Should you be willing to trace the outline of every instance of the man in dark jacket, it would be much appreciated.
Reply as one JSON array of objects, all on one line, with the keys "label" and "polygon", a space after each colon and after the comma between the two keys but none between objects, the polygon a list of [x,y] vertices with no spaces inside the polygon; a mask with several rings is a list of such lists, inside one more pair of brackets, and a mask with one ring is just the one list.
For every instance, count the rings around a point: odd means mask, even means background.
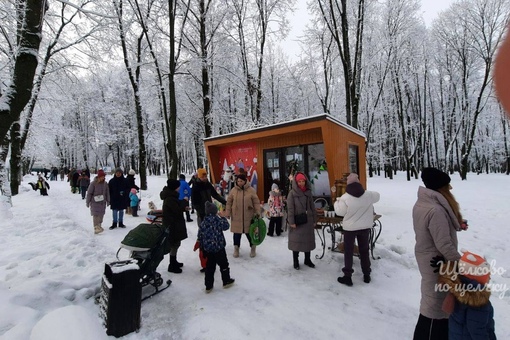
[{"label": "man in dark jacket", "polygon": [[197,212],[197,222],[199,226],[205,217],[205,204],[207,201],[212,203],[212,199],[213,197],[218,201],[224,205],[226,204],[226,200],[220,195],[216,191],[212,184],[208,180],[207,171],[203,168],[199,168],[197,171],[197,179],[193,186],[192,191],[191,201],[194,208]]},{"label": "man in dark jacket", "polygon": [[123,175],[123,171],[120,167],[116,168],[114,177],[108,183],[110,195],[110,206],[112,210],[113,216],[113,221],[112,225],[109,229],[111,230],[116,228],[118,222],[118,227],[125,228],[125,225],[123,224],[124,210],[129,204],[129,194],[130,190],[129,183]]},{"label": "man in dark jacket", "polygon": [[182,240],[186,239],[187,237],[186,223],[184,217],[183,212],[189,209],[186,205],[183,200],[179,200],[179,190],[181,182],[174,179],[167,180],[167,184],[160,193],[160,197],[163,201],[163,227],[169,227],[169,234],[170,262],[168,268],[168,272],[178,273],[182,273],[182,268],[183,264],[177,261],[177,251],[180,246]]}]

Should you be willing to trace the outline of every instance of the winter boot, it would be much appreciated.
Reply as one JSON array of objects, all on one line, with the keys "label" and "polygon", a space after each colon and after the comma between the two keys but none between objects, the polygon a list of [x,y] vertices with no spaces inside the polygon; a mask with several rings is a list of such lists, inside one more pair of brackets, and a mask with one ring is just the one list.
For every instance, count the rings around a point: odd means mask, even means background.
[{"label": "winter boot", "polygon": [[344,284],[348,286],[353,286],[352,278],[350,277],[344,276],[342,277],[338,277],[337,281],[342,284]]},{"label": "winter boot", "polygon": [[254,245],[251,246],[250,257],[252,257],[252,258],[256,256],[256,246]]},{"label": "winter boot", "polygon": [[176,256],[170,256],[170,263],[168,267],[168,272],[177,273],[182,273],[182,269],[177,265]]},{"label": "winter boot", "polygon": [[108,228],[111,230],[112,230],[116,228],[117,228],[117,222],[113,222],[112,224],[113,225]]},{"label": "winter boot", "polygon": [[365,274],[363,277],[363,281],[366,283],[370,283],[371,282],[371,278],[369,274]]},{"label": "winter boot", "polygon": [[118,226],[120,227],[118,228],[126,228],[126,226],[122,223],[124,222],[120,221]]},{"label": "winter boot", "polygon": [[316,268],[315,267],[314,263],[311,262],[310,257],[310,252],[305,252],[305,259],[304,264],[312,268]]},{"label": "winter boot", "polygon": [[102,229],[99,225],[95,225],[94,228],[94,233],[97,234],[101,233],[103,231],[103,227]]},{"label": "winter boot", "polygon": [[175,262],[178,267],[181,268],[183,267],[183,263],[177,261],[176,256],[175,257]]},{"label": "winter boot", "polygon": [[223,288],[228,288],[234,284],[235,279],[231,278],[229,268],[228,268],[221,270],[221,275],[223,283]]},{"label": "winter boot", "polygon": [[239,246],[234,246],[234,251],[233,256],[234,258],[238,258],[239,256]]},{"label": "winter boot", "polygon": [[298,257],[299,257],[299,252],[293,251],[293,263],[294,269],[298,270],[300,269]]}]

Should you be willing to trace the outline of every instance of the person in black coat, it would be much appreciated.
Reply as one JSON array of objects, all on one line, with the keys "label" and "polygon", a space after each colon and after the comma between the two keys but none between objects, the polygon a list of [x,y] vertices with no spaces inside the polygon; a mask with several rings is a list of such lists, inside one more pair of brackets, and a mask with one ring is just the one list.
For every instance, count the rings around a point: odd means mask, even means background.
[{"label": "person in black coat", "polygon": [[112,210],[113,216],[113,221],[112,225],[109,229],[111,230],[116,228],[118,222],[118,227],[125,228],[125,226],[123,223],[124,211],[128,206],[130,201],[129,196],[130,190],[129,183],[123,175],[123,170],[120,168],[116,168],[114,177],[108,183],[110,195],[110,206]]},{"label": "person in black coat", "polygon": [[186,224],[183,213],[188,209],[189,209],[183,200],[179,200],[179,195],[180,181],[173,179],[167,180],[167,184],[160,193],[160,197],[163,201],[163,227],[169,227],[169,234],[170,262],[168,268],[168,272],[178,273],[182,273],[182,268],[183,264],[177,261],[177,252],[182,240],[187,238]]},{"label": "person in black coat", "polygon": [[226,205],[226,200],[220,195],[216,191],[213,185],[208,181],[208,177],[207,172],[204,168],[197,169],[197,176],[198,178],[193,185],[191,198],[192,204],[194,208],[197,212],[197,222],[199,226],[206,216],[205,209],[205,204],[207,201],[212,203],[212,199],[213,197],[218,201],[224,205]]}]

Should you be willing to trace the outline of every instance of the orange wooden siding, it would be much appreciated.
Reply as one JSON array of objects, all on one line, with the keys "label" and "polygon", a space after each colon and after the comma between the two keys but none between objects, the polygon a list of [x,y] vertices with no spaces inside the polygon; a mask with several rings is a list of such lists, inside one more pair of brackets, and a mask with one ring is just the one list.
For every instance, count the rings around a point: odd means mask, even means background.
[{"label": "orange wooden siding", "polygon": [[225,146],[248,142],[255,142],[257,146],[257,164],[256,168],[258,175],[258,197],[264,197],[264,172],[263,163],[265,150],[302,145],[324,143],[325,153],[328,169],[330,186],[332,186],[336,179],[341,179],[349,170],[349,145],[358,145],[359,178],[361,183],[366,187],[365,137],[358,131],[343,125],[328,115],[319,115],[306,119],[237,133],[205,139],[205,144],[211,176],[213,183],[219,182],[222,169],[219,160],[219,150]]}]

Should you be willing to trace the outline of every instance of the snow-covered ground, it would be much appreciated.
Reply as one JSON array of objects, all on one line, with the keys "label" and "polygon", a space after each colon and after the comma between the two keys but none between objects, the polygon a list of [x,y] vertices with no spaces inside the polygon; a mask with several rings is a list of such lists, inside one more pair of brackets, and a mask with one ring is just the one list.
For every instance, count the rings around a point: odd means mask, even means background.
[{"label": "snow-covered ground", "polygon": [[[363,283],[358,260],[355,259],[354,287],[339,285],[336,279],[341,273],[344,255],[327,250],[324,258],[314,260],[316,268],[312,269],[302,265],[299,271],[293,270],[291,253],[287,248],[286,232],[279,237],[267,238],[257,249],[257,257],[250,258],[246,238],[242,239],[241,256],[233,259],[232,233],[226,232],[228,254],[232,276],[236,279],[235,286],[222,290],[220,277],[217,270],[215,290],[206,295],[197,253],[192,251],[197,231],[196,222],[187,223],[189,238],[183,242],[177,259],[184,263],[183,274],[167,273],[168,257],[161,262],[159,270],[165,280],[169,278],[174,282],[166,291],[142,303],[141,315],[142,319],[139,332],[126,335],[125,339],[386,339],[410,339],[418,316],[420,277],[414,257],[414,237],[411,214],[420,180],[406,181],[402,172],[392,180],[379,177],[368,179],[369,189],[381,192],[381,200],[376,206],[377,213],[382,214],[383,231],[374,252],[381,259],[372,261],[372,283]],[[153,201],[160,207],[159,193],[167,179],[163,177],[149,177],[149,190],[143,191],[140,217],[125,216],[126,229],[107,230],[111,220],[110,209],[105,217],[105,233],[93,235],[92,218],[80,195],[71,193],[67,182],[50,182],[49,197],[41,196],[27,185],[36,177],[26,176],[11,209],[0,210],[0,339],[107,339],[94,297],[98,294],[105,263],[113,261],[120,242],[129,230],[144,222],[148,202]],[[485,256],[499,271],[492,276],[492,283],[500,285],[491,298],[495,310],[496,332],[499,339],[510,339],[510,292],[510,259],[507,250],[510,239],[507,219],[510,199],[510,177],[503,175],[469,175],[468,181],[463,181],[455,174],[452,179],[453,191],[470,226],[468,231],[459,233],[460,247]],[[312,256],[323,253],[317,236],[317,247]]]}]

